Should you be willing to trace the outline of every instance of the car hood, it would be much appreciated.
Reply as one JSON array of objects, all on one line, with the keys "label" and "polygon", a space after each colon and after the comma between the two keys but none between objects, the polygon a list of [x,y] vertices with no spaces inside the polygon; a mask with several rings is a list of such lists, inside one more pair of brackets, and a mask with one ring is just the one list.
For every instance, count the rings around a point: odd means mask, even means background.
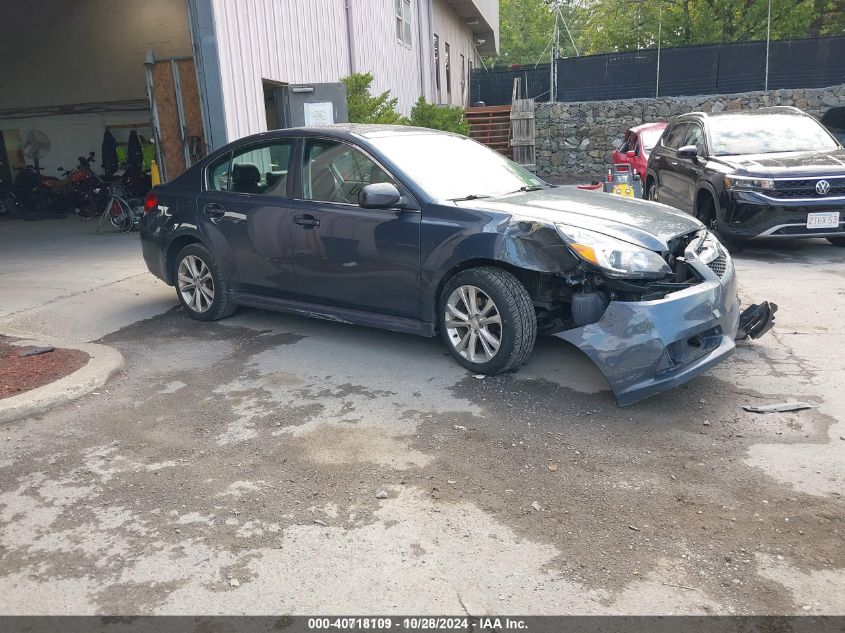
[{"label": "car hood", "polygon": [[745,175],[779,177],[791,177],[845,175],[845,149],[840,149],[822,152],[788,152],[769,154],[724,156],[716,157],[721,161]]},{"label": "car hood", "polygon": [[668,251],[668,242],[674,238],[699,230],[704,226],[697,219],[661,204],[643,200],[623,197],[598,191],[581,190],[571,185],[499,197],[456,203],[462,206],[508,214],[516,219],[537,221],[564,225],[596,231],[655,251]]}]

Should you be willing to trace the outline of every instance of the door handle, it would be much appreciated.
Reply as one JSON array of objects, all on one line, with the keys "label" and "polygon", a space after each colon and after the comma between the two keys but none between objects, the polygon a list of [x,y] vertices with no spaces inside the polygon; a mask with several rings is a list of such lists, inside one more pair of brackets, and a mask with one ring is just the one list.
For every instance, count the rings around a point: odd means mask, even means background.
[{"label": "door handle", "polygon": [[225,210],[223,206],[217,203],[209,203],[204,206],[204,212],[211,217],[217,218],[225,216]]},{"label": "door handle", "polygon": [[295,223],[306,228],[314,228],[320,226],[320,221],[309,215],[302,215],[294,217],[294,221]]}]

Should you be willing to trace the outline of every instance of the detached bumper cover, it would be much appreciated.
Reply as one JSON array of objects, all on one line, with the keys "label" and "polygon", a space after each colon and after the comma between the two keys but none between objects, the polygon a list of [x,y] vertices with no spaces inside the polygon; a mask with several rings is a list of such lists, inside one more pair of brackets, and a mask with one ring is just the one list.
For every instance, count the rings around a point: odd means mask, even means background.
[{"label": "detached bumper cover", "polygon": [[600,320],[594,324],[554,334],[558,337],[576,345],[590,357],[604,374],[620,405],[627,405],[685,383],[722,361],[733,352],[739,324],[740,310],[733,263],[728,254],[723,253],[716,271],[695,258],[694,252],[687,251],[687,262],[697,270],[704,281],[690,288],[671,294],[660,300],[636,302],[611,302]]}]

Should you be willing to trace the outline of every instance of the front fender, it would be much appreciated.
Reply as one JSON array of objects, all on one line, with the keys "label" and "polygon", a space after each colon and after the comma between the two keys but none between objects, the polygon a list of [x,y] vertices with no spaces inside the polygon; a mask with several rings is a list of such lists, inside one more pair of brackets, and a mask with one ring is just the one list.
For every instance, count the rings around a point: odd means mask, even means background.
[{"label": "front fender", "polygon": [[576,268],[578,261],[553,227],[546,223],[514,218],[489,217],[490,221],[479,230],[474,230],[459,222],[451,222],[449,226],[432,226],[430,222],[425,222],[423,243],[433,243],[431,237],[438,234],[442,237],[430,251],[422,253],[421,279],[422,295],[422,314],[424,320],[434,320],[438,291],[444,281],[456,270],[472,262],[487,263],[499,262],[516,268],[547,274],[564,273]]}]

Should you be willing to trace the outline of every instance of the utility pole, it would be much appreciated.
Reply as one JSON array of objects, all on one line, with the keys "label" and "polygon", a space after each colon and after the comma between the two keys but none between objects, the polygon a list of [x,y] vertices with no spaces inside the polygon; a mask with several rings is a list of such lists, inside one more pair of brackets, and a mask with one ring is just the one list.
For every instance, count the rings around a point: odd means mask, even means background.
[{"label": "utility pole", "polygon": [[764,84],[764,90],[768,90],[769,62],[770,35],[771,25],[771,0],[768,0],[767,34],[766,45],[765,73]]},{"label": "utility pole", "polygon": [[661,0],[659,6],[658,34],[657,43],[657,52],[656,75],[656,79],[655,98],[659,97],[660,64],[662,32],[662,0]]},{"label": "utility pole", "polygon": [[556,60],[558,56],[558,40],[559,36],[558,17],[558,0],[555,0],[553,14],[554,12],[554,23],[553,36],[551,45],[550,58],[549,96],[549,102],[552,103],[556,102],[557,88],[557,69]]}]

